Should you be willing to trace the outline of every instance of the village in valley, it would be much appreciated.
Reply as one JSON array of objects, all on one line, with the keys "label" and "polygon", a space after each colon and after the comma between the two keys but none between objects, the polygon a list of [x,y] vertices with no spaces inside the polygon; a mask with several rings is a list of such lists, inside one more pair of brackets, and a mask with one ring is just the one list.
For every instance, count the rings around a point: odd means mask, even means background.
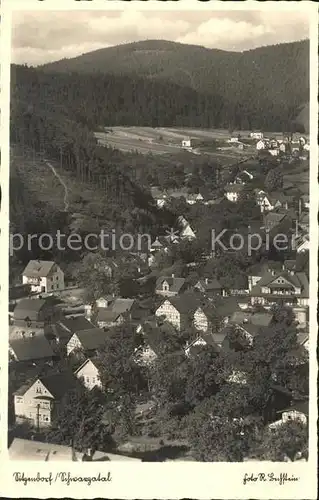
[{"label": "village in valley", "polygon": [[[118,7],[67,11],[42,9],[40,1],[36,12],[18,11],[12,17],[10,83],[9,205],[8,209],[9,257],[8,287],[1,287],[8,312],[8,379],[7,447],[9,460],[92,462],[111,461],[212,463],[209,488],[215,488],[214,463],[260,462],[262,472],[269,462],[313,462],[309,438],[314,421],[309,413],[314,395],[309,390],[313,332],[314,276],[310,274],[310,169],[313,141],[310,131],[310,50],[310,9],[285,10],[278,18],[264,9],[174,9],[131,9],[132,17]],[[190,482],[175,478],[180,497],[187,497]],[[247,481],[246,469],[238,479],[237,498]],[[219,491],[222,497],[229,494],[223,477]],[[168,476],[160,476],[160,483],[169,487]],[[196,471],[195,489],[203,481]],[[249,484],[243,498],[254,495]]]},{"label": "village in valley", "polygon": [[[307,458],[306,431],[308,416],[309,280],[309,139],[300,133],[275,135],[252,131],[226,134],[223,139],[205,140],[205,144],[189,134],[180,144],[182,158],[170,175],[153,174],[152,165],[143,170],[154,209],[161,214],[172,214],[157,234],[142,238],[134,248],[114,248],[109,251],[83,251],[80,259],[66,262],[62,251],[40,257],[13,261],[9,293],[9,431],[11,456],[44,460],[200,460],[204,461],[291,460]],[[292,444],[286,449],[289,432]],[[203,154],[206,163],[198,166]]]}]

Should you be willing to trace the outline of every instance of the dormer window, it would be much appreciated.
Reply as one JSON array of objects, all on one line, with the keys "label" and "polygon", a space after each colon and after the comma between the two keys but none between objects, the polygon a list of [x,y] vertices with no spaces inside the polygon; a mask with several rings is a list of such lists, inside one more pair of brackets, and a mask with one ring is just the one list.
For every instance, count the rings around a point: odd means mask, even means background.
[{"label": "dormer window", "polygon": [[164,282],[162,286],[162,290],[165,291],[169,291],[169,284],[166,282]]}]

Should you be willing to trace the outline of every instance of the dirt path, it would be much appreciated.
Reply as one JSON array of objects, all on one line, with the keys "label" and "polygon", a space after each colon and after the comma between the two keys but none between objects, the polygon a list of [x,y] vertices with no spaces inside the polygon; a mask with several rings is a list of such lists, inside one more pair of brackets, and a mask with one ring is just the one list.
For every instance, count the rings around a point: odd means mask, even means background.
[{"label": "dirt path", "polygon": [[57,173],[55,168],[46,160],[44,160],[44,163],[51,169],[53,173],[57,178],[64,189],[64,211],[67,212],[69,208],[68,193],[68,189],[65,183],[59,174]]}]

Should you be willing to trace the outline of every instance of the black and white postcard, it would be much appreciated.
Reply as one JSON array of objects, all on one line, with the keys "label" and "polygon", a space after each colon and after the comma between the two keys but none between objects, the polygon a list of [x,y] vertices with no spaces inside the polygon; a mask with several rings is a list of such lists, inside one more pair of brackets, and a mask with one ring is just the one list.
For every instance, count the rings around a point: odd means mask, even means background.
[{"label": "black and white postcard", "polygon": [[318,153],[318,14],[315,4],[304,2],[101,1],[1,0],[1,321],[0,494],[7,498],[69,498],[316,499],[317,490],[317,345]]}]

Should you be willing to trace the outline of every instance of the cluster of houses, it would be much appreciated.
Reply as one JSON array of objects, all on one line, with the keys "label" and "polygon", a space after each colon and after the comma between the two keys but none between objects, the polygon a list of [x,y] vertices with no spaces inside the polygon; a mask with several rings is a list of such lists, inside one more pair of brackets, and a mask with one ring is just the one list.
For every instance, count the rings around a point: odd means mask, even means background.
[{"label": "cluster of houses", "polygon": [[283,155],[288,156],[297,156],[303,160],[307,160],[309,157],[310,146],[309,142],[306,137],[302,136],[295,140],[294,140],[289,137],[284,137],[283,139],[279,139],[274,137],[266,138],[267,137],[260,138],[256,144],[256,151],[267,151],[270,155],[275,156]]},{"label": "cluster of houses", "polygon": [[[11,363],[52,367],[62,358],[77,358],[82,360],[73,372],[67,371],[41,376],[27,381],[13,393],[16,422],[28,422],[38,429],[50,426],[62,397],[80,382],[88,389],[102,388],[101,369],[98,352],[105,343],[113,327],[130,323],[140,338],[140,345],[135,348],[134,359],[137,364],[152,364],[162,350],[162,328],[170,329],[173,336],[181,340],[185,331],[189,333],[187,342],[181,341],[180,348],[184,358],[195,356],[207,344],[218,352],[232,350],[231,335],[235,329],[251,345],[262,328],[270,328],[274,322],[273,305],[285,303],[291,307],[298,323],[298,342],[301,349],[309,349],[308,317],[309,301],[309,280],[307,256],[309,249],[309,195],[304,195],[298,200],[299,206],[295,211],[296,199],[279,192],[268,193],[261,189],[254,189],[255,197],[261,213],[261,221],[255,228],[248,226],[247,231],[264,235],[297,230],[298,235],[295,239],[295,258],[282,263],[270,262],[256,265],[244,276],[236,276],[231,287],[221,279],[209,276],[194,280],[173,274],[157,276],[152,305],[141,303],[140,299],[125,298],[112,295],[100,297],[94,304],[84,304],[79,314],[69,314],[53,300],[65,289],[64,273],[56,262],[31,260],[22,273],[22,285],[10,290],[10,298],[14,298],[14,308],[9,314],[9,358]],[[150,246],[132,258],[138,259],[138,283],[146,283],[159,255],[169,253],[173,245],[183,240],[196,240],[196,232],[182,214],[176,224],[178,231],[156,238]],[[220,202],[223,198],[216,200],[206,193],[190,194],[186,190],[161,192],[153,187],[152,194],[158,207],[163,207],[170,199],[183,197],[190,206],[196,203],[212,204]],[[308,417],[307,402],[294,401],[290,407],[291,399],[287,398],[286,404],[280,407],[281,417],[271,415],[272,427],[293,418],[306,421]],[[225,189],[225,198],[236,204],[245,185],[254,178],[249,169],[241,171]],[[251,137],[258,149],[282,151],[287,142],[267,140],[261,132],[252,132]],[[232,382],[245,384],[245,373],[233,373]],[[300,137],[298,151],[307,150],[307,141]],[[110,264],[110,278],[113,272]],[[236,142],[235,136],[230,142]],[[191,147],[185,143],[183,147]]]},{"label": "cluster of houses", "polygon": [[[232,148],[236,147],[236,149],[243,150],[253,147],[259,152],[263,151],[272,156],[297,156],[301,159],[307,160],[309,157],[310,146],[309,141],[306,137],[302,136],[295,138],[288,135],[281,138],[269,136],[271,137],[265,137],[262,131],[254,131],[250,133],[250,137],[246,139],[242,138],[241,134],[233,134],[227,141]],[[226,149],[225,147],[220,149]]]}]

